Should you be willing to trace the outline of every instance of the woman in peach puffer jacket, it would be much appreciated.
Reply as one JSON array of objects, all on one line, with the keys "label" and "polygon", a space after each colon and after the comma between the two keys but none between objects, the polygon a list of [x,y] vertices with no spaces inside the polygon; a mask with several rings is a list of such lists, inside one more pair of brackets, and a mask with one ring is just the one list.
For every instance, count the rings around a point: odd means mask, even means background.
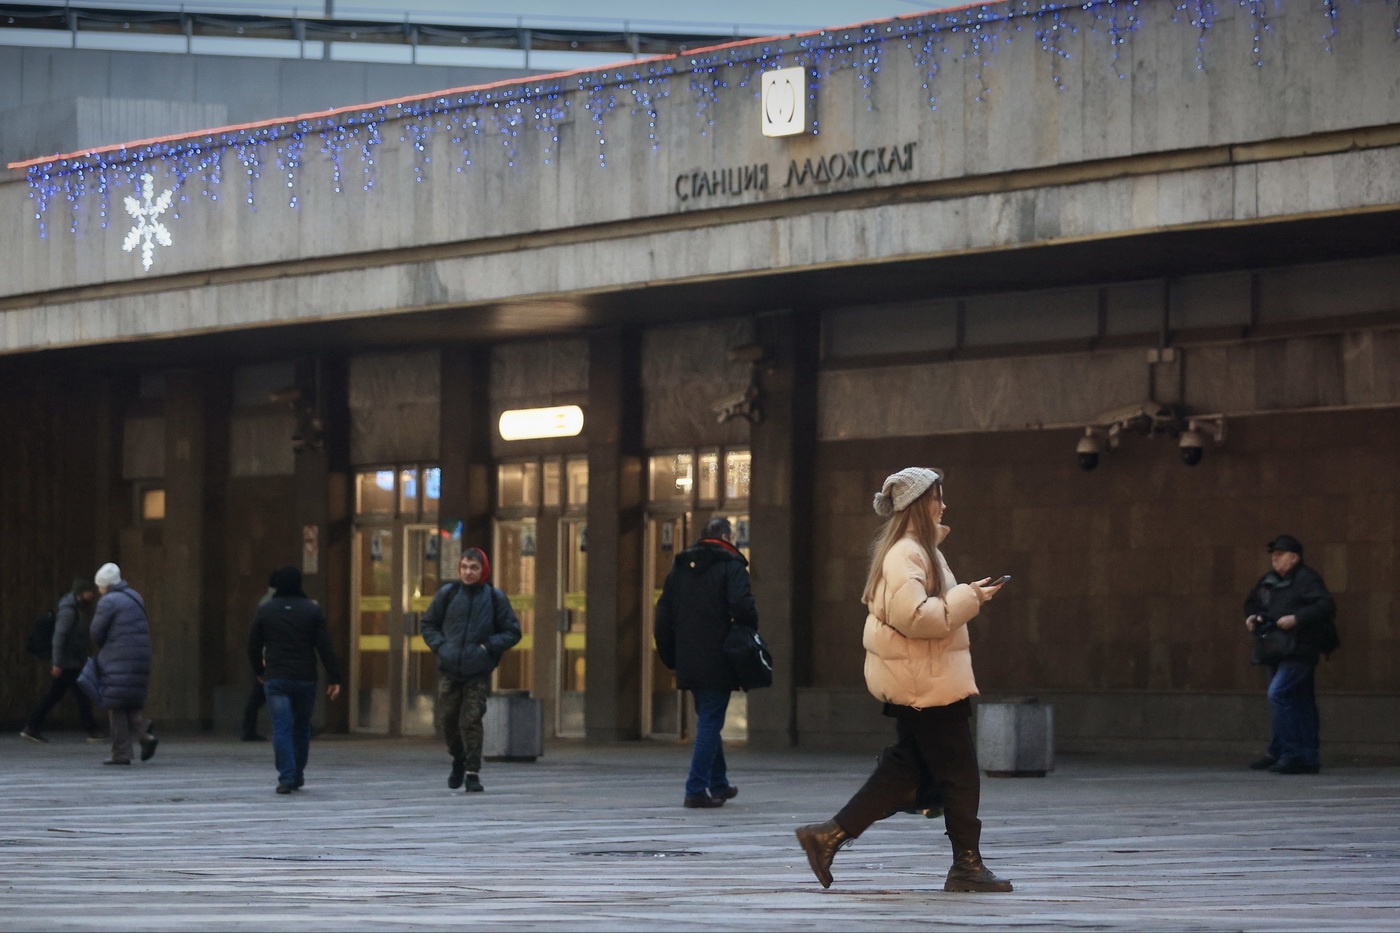
[{"label": "woman in peach puffer jacket", "polygon": [[978,693],[973,674],[967,625],[1001,588],[988,579],[958,585],[939,548],[949,529],[941,523],[946,506],[940,471],[912,467],[888,476],[874,501],[875,511],[888,519],[875,540],[863,601],[868,610],[863,637],[866,685],[896,722],[897,742],[882,751],[873,775],[832,820],[799,828],[796,834],[818,879],[827,888],[832,882],[830,867],[837,850],[883,817],[922,803],[921,786],[937,791],[955,858],[945,881],[944,891],[1010,892],[1012,886],[985,867],[980,856],[980,779],[970,726],[971,697]]}]

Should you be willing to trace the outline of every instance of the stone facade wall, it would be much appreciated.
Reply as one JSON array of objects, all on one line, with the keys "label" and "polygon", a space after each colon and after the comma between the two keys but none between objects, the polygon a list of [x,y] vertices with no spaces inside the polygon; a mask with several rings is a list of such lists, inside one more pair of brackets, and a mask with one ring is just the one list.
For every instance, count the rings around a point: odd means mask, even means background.
[{"label": "stone facade wall", "polygon": [[[837,68],[822,76],[818,97],[820,131],[779,140],[760,136],[753,83],[765,67],[762,43],[736,47],[712,99],[691,89],[689,74],[676,75],[642,107],[634,93],[646,80],[606,71],[584,90],[561,90],[555,118],[526,113],[510,133],[481,113],[475,125],[419,136],[411,119],[388,122],[369,167],[354,146],[344,154],[340,183],[329,155],[312,145],[294,152],[280,136],[251,175],[231,149],[224,152],[219,185],[163,174],[159,158],[148,165],[177,198],[167,219],[174,245],[161,248],[150,276],[121,244],[127,225],[119,216],[129,185],[58,201],[45,216],[48,235],[40,238],[30,189],[20,176],[0,184],[0,228],[15,252],[0,283],[0,296],[23,296],[7,311],[2,350],[449,306],[730,273],[866,261],[1395,204],[1396,140],[1375,131],[1400,122],[1400,63],[1389,46],[1391,12],[1382,0],[1347,5],[1330,52],[1317,36],[1316,12],[1298,0],[1268,12],[1267,69],[1255,64],[1250,13],[1230,5],[1219,10],[1206,48],[1166,1],[1134,6],[1142,26],[1113,47],[1095,30],[1091,12],[1077,33],[1062,32],[1064,58],[1046,53],[1027,31],[1002,44],[981,70],[952,53],[943,57],[933,83],[903,41],[891,42],[868,86],[857,68]],[[787,184],[795,165],[912,145],[907,169]],[[773,183],[734,195],[681,198],[684,178],[762,164]],[[28,313],[34,295],[104,282],[122,293],[49,298],[41,316]],[[955,182],[918,207],[886,203],[880,193]],[[824,195],[868,192],[865,210],[822,210]],[[1369,136],[1272,148],[1272,140],[1330,133]],[[429,261],[397,251],[445,247],[474,259]],[[221,278],[192,288],[180,275],[214,272]],[[716,209],[732,207],[783,218],[781,222]],[[650,228],[662,222],[682,225],[669,237]],[[957,48],[970,38],[948,34],[941,41]],[[784,206],[808,200],[795,219]]]},{"label": "stone facade wall", "polygon": [[[1250,738],[1267,719],[1262,709],[1224,729],[1205,726],[1182,711],[1203,696],[1246,696],[1262,704],[1261,672],[1250,665],[1241,605],[1251,586],[1268,568],[1265,542],[1285,531],[1303,540],[1308,563],[1320,572],[1336,597],[1344,647],[1319,669],[1319,690],[1326,695],[1391,697],[1400,678],[1400,624],[1396,620],[1396,581],[1400,579],[1400,409],[1261,415],[1234,419],[1227,443],[1193,468],[1182,464],[1169,440],[1131,437],[1093,473],[1077,469],[1071,430],[930,436],[825,442],[819,450],[816,529],[817,552],[813,682],[807,705],[811,728],[839,726],[841,705],[821,717],[823,691],[861,690],[864,552],[879,523],[868,503],[886,474],[914,463],[946,469],[949,535],[945,551],[959,580],[1011,572],[1013,580],[969,627],[980,689],[989,694],[1092,694],[1056,723],[1062,734],[1171,739]],[[1098,729],[1105,716],[1142,724],[1138,729]],[[1353,741],[1386,742],[1379,733],[1364,739],[1348,728]],[[1198,714],[1213,720],[1227,704]]]}]

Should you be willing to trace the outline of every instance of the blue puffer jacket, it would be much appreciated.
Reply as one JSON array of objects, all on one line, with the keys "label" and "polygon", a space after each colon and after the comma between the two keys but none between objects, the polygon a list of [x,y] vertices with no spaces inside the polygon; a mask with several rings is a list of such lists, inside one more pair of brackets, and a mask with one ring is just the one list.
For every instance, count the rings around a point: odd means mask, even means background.
[{"label": "blue puffer jacket", "polygon": [[452,582],[440,588],[419,623],[425,644],[437,655],[439,671],[450,680],[464,681],[488,675],[497,665],[502,654],[521,640],[520,624],[506,596],[488,584],[466,585]]},{"label": "blue puffer jacket", "polygon": [[143,599],[126,581],[118,581],[98,600],[91,628],[91,639],[99,649],[96,659],[98,674],[98,703],[107,709],[139,709],[145,706],[152,654],[151,640]]}]

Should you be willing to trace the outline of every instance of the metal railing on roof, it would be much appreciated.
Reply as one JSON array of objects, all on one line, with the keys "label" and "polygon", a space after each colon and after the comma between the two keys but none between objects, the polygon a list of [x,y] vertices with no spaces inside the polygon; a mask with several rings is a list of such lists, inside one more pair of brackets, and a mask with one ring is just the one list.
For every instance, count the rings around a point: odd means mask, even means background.
[{"label": "metal railing on roof", "polygon": [[195,0],[143,3],[140,9],[118,2],[91,0],[78,4],[22,2],[0,3],[0,28],[68,31],[76,48],[78,33],[119,33],[127,35],[184,36],[188,52],[193,38],[249,38],[331,43],[368,43],[439,47],[608,53],[636,56],[678,53],[739,38],[795,32],[808,26],[758,23],[728,24],[674,20],[633,21],[584,16],[550,17],[539,15],[481,12],[462,14],[337,7],[330,0],[323,6],[202,2]]}]

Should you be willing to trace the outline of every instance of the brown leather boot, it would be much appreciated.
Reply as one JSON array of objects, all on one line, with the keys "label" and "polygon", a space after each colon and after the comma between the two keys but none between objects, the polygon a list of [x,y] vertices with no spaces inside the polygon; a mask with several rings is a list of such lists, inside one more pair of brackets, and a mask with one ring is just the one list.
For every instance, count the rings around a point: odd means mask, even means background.
[{"label": "brown leather boot", "polygon": [[806,854],[810,867],[824,888],[829,888],[833,880],[830,867],[837,851],[853,839],[833,819],[822,823],[805,825],[795,831],[798,840]]},{"label": "brown leather boot", "polygon": [[1000,878],[983,864],[980,854],[975,850],[966,850],[955,853],[954,863],[947,876],[944,888],[945,892],[1009,892],[1013,890],[1012,882]]}]

